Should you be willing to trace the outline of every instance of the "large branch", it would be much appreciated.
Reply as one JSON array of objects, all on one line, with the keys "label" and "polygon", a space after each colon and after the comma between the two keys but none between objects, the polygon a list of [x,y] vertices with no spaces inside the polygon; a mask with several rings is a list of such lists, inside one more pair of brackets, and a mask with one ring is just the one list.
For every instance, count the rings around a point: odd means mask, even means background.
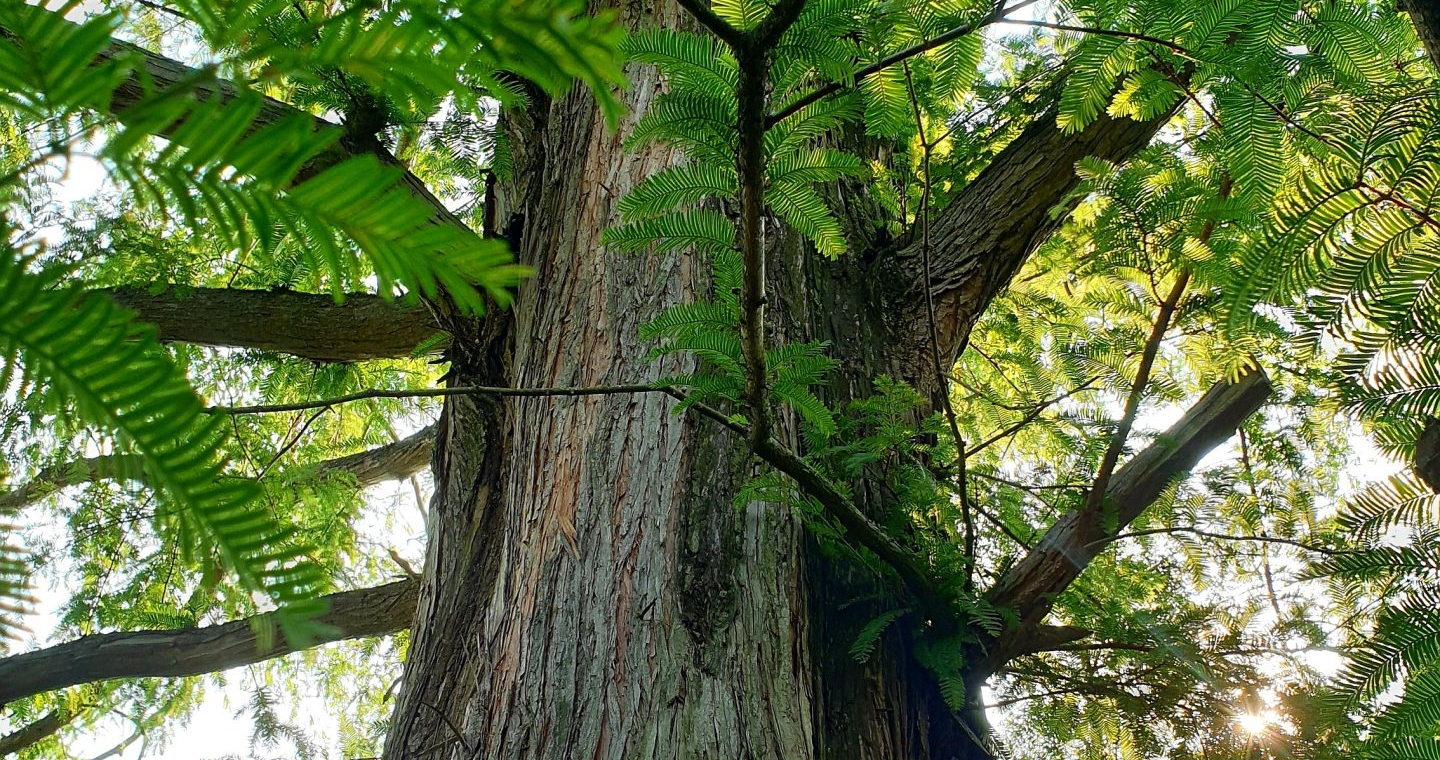
[{"label": "large branch", "polygon": [[[235,99],[242,89],[233,83],[216,78],[205,71],[187,66],[134,45],[116,40],[99,57],[98,63],[128,56],[139,57],[141,71],[132,72],[112,94],[110,112],[124,123],[126,109],[161,92],[182,88],[199,100],[224,103]],[[373,154],[389,165],[404,166],[372,135],[351,134],[333,142],[329,148],[302,166],[293,181],[302,182],[339,163],[360,154]],[[246,134],[251,134],[279,121],[300,118],[311,120],[315,131],[341,130],[340,126],[269,97],[264,97],[262,107]],[[469,229],[464,222],[443,204],[418,177],[406,169],[402,183],[408,190],[430,206],[438,223]],[[158,136],[171,138],[183,121],[159,129]]]},{"label": "large branch", "polygon": [[339,593],[324,597],[330,610],[318,620],[331,629],[302,647],[294,647],[277,634],[270,645],[262,649],[256,628],[271,625],[267,619],[247,618],[209,627],[96,634],[44,649],[0,659],[0,704],[75,685],[120,678],[173,677],[196,675],[251,664],[334,641],[385,635],[410,627],[415,610],[420,582],[414,578],[378,587]]},{"label": "large branch", "polygon": [[342,473],[353,477],[358,485],[363,487],[386,481],[406,478],[428,467],[434,452],[436,429],[435,425],[430,425],[399,441],[357,453],[321,462],[314,466],[317,474],[323,476]]},{"label": "large branch", "polygon": [[[406,478],[428,467],[434,450],[435,425],[431,425],[402,440],[367,450],[319,462],[311,466],[315,475],[323,478],[338,474],[352,477],[358,486],[365,487],[386,481]],[[108,479],[143,478],[140,460],[130,455],[106,455],[86,458],[41,469],[33,478],[8,491],[0,492],[0,514],[16,511],[66,487]]]},{"label": "large branch", "polygon": [[432,315],[421,306],[406,306],[369,294],[349,294],[341,304],[329,295],[279,290],[258,291],[217,288],[170,289],[156,294],[144,287],[120,287],[104,291],[119,304],[137,313],[140,320],[156,325],[161,341],[267,350],[319,361],[356,361],[410,356],[417,346],[440,330]]},{"label": "large branch", "polygon": [[114,478],[134,477],[140,475],[140,459],[127,455],[106,455],[88,458],[43,468],[29,480],[10,490],[0,494],[0,514],[14,512],[68,486]]},{"label": "large branch", "polygon": [[1006,631],[989,651],[985,670],[990,673],[1021,652],[1034,650],[1033,639],[1058,594],[1066,589],[1115,536],[1139,516],[1177,477],[1193,468],[1205,455],[1233,435],[1242,423],[1259,409],[1270,394],[1270,384],[1263,372],[1255,369],[1233,383],[1223,382],[1211,388],[1180,420],[1116,472],[1098,506],[1071,511],[1056,522],[1028,554],[999,579],[988,595],[995,605],[1016,610],[1020,624]]},{"label": "large branch", "polygon": [[[1144,122],[1104,115],[1077,134],[1066,134],[1057,124],[1053,106],[1031,124],[935,217],[929,236],[931,267],[929,282],[935,302],[941,362],[948,365],[981,314],[1021,267],[1025,260],[1058,226],[1064,215],[1052,215],[1052,209],[1066,200],[1079,182],[1073,166],[1087,156],[1121,163],[1141,151],[1170,117],[1169,113]],[[918,241],[900,252],[902,266],[914,277],[916,307],[904,313],[923,314],[923,242]],[[926,329],[917,320],[916,335]]]},{"label": "large branch", "polygon": [[17,753],[34,745],[58,732],[74,719],[75,713],[56,708],[38,719],[10,733],[0,737],[0,757],[4,757]]}]

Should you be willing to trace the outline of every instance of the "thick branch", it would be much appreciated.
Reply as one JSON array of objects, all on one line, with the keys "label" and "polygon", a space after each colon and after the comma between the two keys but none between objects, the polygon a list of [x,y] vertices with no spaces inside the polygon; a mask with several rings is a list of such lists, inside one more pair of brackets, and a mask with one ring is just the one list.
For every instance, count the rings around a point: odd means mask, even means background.
[{"label": "thick branch", "polygon": [[354,477],[357,484],[363,487],[386,481],[406,478],[428,467],[431,461],[435,444],[436,426],[430,425],[399,441],[357,453],[321,462],[314,466],[316,474],[322,477],[333,474],[347,474]]},{"label": "thick branch", "polygon": [[119,678],[174,677],[196,675],[258,662],[334,641],[385,635],[409,627],[414,615],[420,581],[411,579],[378,587],[339,593],[324,597],[330,610],[318,620],[330,629],[304,647],[295,647],[276,634],[271,645],[263,649],[255,631],[272,625],[264,615],[208,627],[96,634],[44,649],[0,659],[0,704],[75,685]]},{"label": "thick branch", "polygon": [[1072,511],[1053,524],[1036,546],[996,583],[989,596],[994,605],[1015,608],[1020,624],[1005,633],[991,650],[985,668],[990,673],[1024,650],[1057,596],[1073,582],[1108,542],[1146,509],[1172,481],[1195,466],[1209,452],[1232,435],[1245,420],[1258,410],[1270,393],[1270,384],[1263,372],[1254,369],[1233,383],[1223,382],[1211,388],[1184,417],[1116,472],[1099,506]]},{"label": "thick branch", "polygon": [[[232,83],[216,78],[209,71],[190,67],[125,42],[113,41],[99,57],[97,63],[129,56],[139,57],[140,71],[133,72],[114,90],[109,109],[123,123],[126,109],[161,92],[180,88],[202,101],[217,100],[222,103],[234,100],[243,89]],[[356,155],[373,154],[386,163],[401,166],[400,162],[371,135],[353,135],[351,139],[337,139],[324,151],[302,166],[293,181],[298,184]],[[274,99],[265,97],[260,111],[246,134],[251,134],[279,121],[300,118],[311,120],[315,131],[340,130],[339,126]],[[419,178],[407,170],[404,174],[402,186],[431,206],[437,223],[468,229],[463,221],[446,207]],[[158,136],[171,138],[182,122],[176,122],[158,130]]]},{"label": "thick branch", "polygon": [[[987,306],[1009,282],[1029,255],[1062,221],[1051,210],[1066,200],[1079,181],[1072,167],[1086,156],[1121,163],[1141,151],[1169,118],[1169,113],[1145,122],[1103,115],[1078,134],[1066,134],[1057,124],[1053,107],[1028,127],[995,158],[947,207],[935,215],[930,239],[932,263],[931,290],[935,298],[943,361],[954,362],[956,351]],[[900,252],[905,271],[914,273],[913,309],[897,309],[897,313],[923,314],[922,247],[919,241]],[[921,335],[925,327],[917,321],[912,334]]]},{"label": "thick branch", "polygon": [[161,341],[248,348],[278,352],[318,361],[348,361],[408,357],[421,342],[432,337],[440,330],[431,314],[420,306],[406,306],[368,294],[350,294],[338,305],[330,295],[278,290],[260,291],[217,288],[171,289],[157,294],[144,287],[130,286],[103,291],[119,304],[135,312],[142,321],[156,325]]},{"label": "thick branch", "polygon": [[43,468],[28,481],[10,490],[0,494],[0,514],[18,510],[68,486],[112,478],[136,477],[140,475],[140,459],[126,455],[108,455],[88,458]]},{"label": "thick branch", "polygon": [[58,732],[74,719],[75,714],[61,709],[55,709],[34,721],[9,734],[0,737],[0,757],[12,755],[30,747]]}]

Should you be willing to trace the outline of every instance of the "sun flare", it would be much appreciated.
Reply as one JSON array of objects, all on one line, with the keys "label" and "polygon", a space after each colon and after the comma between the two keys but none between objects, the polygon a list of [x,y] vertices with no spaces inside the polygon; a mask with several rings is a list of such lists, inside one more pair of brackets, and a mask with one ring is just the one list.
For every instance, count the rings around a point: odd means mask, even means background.
[{"label": "sun flare", "polygon": [[1272,709],[1257,713],[1243,713],[1236,716],[1235,721],[1242,730],[1254,737],[1265,733],[1270,726],[1276,723],[1278,716]]}]

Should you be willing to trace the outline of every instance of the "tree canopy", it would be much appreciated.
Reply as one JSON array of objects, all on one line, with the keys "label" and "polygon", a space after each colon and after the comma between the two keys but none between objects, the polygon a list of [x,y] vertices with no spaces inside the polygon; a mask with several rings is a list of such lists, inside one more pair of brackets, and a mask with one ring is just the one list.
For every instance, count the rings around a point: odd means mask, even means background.
[{"label": "tree canopy", "polygon": [[[957,712],[980,679],[1003,751],[1024,757],[1440,757],[1440,220],[1440,8],[1329,0],[1018,0],[684,0],[686,27],[626,29],[615,13],[572,0],[116,1],[93,13],[77,4],[0,5],[0,344],[3,348],[0,497],[0,749],[27,758],[70,758],[73,737],[124,726],[121,751],[167,733],[225,668],[260,663],[250,704],[259,750],[354,759],[378,755],[425,559],[395,536],[421,530],[438,400],[654,394],[748,441],[755,476],[737,499],[791,508],[832,555],[894,582],[905,600],[867,621],[849,650],[862,663],[884,635],[904,634]],[[500,321],[518,288],[562,286],[516,262],[494,187],[545,146],[511,144],[500,124],[578,88],[590,94],[629,152],[660,143],[683,151],[617,200],[607,256],[684,257],[713,283],[637,329],[657,371],[622,385],[479,387],[449,383],[444,364],[485,336],[449,332],[454,314]],[[921,269],[923,311],[884,317],[927,338],[910,376],[876,377],[849,403],[833,402],[844,370],[831,345],[794,327],[786,300],[766,291],[779,245],[807,246],[836,264],[871,253]],[[321,746],[276,706],[302,682],[317,684],[339,725],[338,747]],[[638,67],[657,68],[666,84],[632,112],[621,97]],[[996,242],[1041,240],[1011,260],[972,258]],[[995,166],[1051,167],[1018,192]],[[379,500],[367,486],[408,479],[415,493]],[[48,604],[56,622],[41,641],[24,628]],[[876,208],[848,208],[844,188],[860,185]],[[1381,478],[1382,457],[1407,467]]]}]

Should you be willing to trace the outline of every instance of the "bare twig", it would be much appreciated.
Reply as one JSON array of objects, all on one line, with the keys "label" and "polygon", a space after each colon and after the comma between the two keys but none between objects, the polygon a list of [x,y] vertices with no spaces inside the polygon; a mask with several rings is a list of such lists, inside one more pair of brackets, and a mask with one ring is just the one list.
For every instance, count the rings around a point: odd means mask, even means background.
[{"label": "bare twig", "polygon": [[1190,271],[1184,270],[1177,276],[1169,294],[1161,304],[1155,321],[1142,353],[1134,382],[1127,398],[1125,408],[1117,428],[1105,453],[1084,507],[1091,510],[1098,507],[1105,494],[1114,471],[1135,422],[1158,350],[1190,279]]},{"label": "bare twig", "polygon": [[810,105],[834,94],[840,92],[873,75],[940,46],[970,34],[983,27],[1003,20],[1005,15],[1033,4],[1040,0],[1023,0],[1015,5],[1003,9],[998,5],[990,12],[976,21],[953,28],[935,37],[885,57],[879,61],[858,69],[848,83],[833,82],[822,86],[799,98],[766,119],[766,128],[770,127],[794,115]]},{"label": "bare twig", "polygon": [[363,400],[387,398],[393,399],[462,396],[533,397],[570,397],[655,392],[674,394],[669,387],[640,384],[624,384],[622,385],[532,388],[517,388],[474,386],[461,386],[446,388],[400,390],[371,389],[333,398],[280,404],[225,407],[221,406],[210,407],[208,411],[231,415],[263,414],[327,408]]},{"label": "bare twig", "polygon": [[1174,42],[1145,34],[1099,28],[1079,26],[1029,19],[1014,19],[1004,18],[999,23],[1036,27],[1062,31],[1068,31],[1097,36],[1105,36],[1145,42],[1162,46],[1188,59],[1194,58],[1188,49]]},{"label": "bare twig", "polygon": [[968,479],[966,475],[967,453],[950,396],[948,380],[949,373],[944,370],[940,353],[935,306],[931,284],[930,211],[931,181],[930,168],[933,145],[925,135],[924,120],[918,103],[908,62],[902,62],[909,100],[922,150],[922,190],[919,208],[922,238],[921,243],[923,288],[925,295],[926,317],[932,361],[942,408],[956,448],[956,478],[960,501],[965,556],[973,560],[966,565],[964,587],[968,590],[973,589],[976,533],[968,493]]},{"label": "bare twig", "polygon": [[1123,539],[1155,535],[1183,533],[1216,540],[1287,545],[1307,551],[1330,556],[1345,555],[1347,551],[1308,544],[1301,541],[1265,535],[1250,536],[1215,533],[1191,527],[1180,526],[1176,527],[1147,529],[1118,534],[1092,542],[1091,546],[1106,544]]}]

